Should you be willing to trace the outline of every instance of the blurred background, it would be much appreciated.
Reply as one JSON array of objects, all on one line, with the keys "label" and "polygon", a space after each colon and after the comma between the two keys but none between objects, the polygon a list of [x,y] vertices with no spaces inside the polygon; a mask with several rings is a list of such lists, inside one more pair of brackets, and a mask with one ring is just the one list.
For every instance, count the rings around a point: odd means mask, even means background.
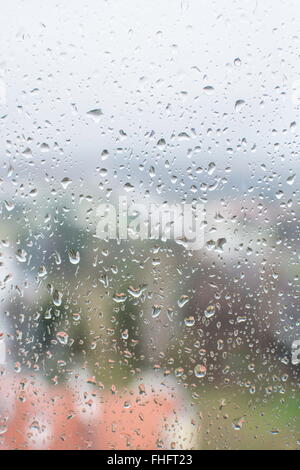
[{"label": "blurred background", "polygon": [[[105,0],[41,2],[34,0],[12,0],[2,8],[0,20],[0,144],[1,154],[0,177],[0,334],[6,348],[6,358],[0,366],[0,448],[35,449],[300,449],[299,395],[300,365],[291,364],[292,342],[300,340],[299,293],[300,258],[299,217],[300,46],[298,29],[300,10],[297,0],[187,0],[137,1]],[[127,196],[129,203],[203,204],[205,218],[203,247],[192,252],[173,240],[100,240],[96,235],[98,206],[105,203],[118,204],[119,196]]]}]

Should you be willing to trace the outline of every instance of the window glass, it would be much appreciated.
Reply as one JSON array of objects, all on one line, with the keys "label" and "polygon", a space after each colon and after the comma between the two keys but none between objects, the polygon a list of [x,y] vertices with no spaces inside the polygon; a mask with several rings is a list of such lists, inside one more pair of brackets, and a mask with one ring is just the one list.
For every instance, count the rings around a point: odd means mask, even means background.
[{"label": "window glass", "polygon": [[299,449],[299,384],[300,342],[299,319],[299,137],[300,133],[299,4],[296,0],[237,1],[171,0],[156,2],[148,0],[81,0],[48,2],[12,0],[1,6],[0,27],[0,289],[0,449]]}]

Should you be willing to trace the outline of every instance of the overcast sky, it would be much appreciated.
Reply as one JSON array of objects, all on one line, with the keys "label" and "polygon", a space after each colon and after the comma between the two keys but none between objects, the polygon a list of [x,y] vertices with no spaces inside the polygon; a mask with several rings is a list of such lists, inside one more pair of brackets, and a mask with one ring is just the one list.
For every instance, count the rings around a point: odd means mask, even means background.
[{"label": "overcast sky", "polygon": [[[29,146],[35,160],[46,159],[46,167],[55,174],[93,172],[98,165],[116,165],[116,158],[127,163],[133,173],[137,163],[157,157],[157,140],[164,138],[167,146],[166,154],[175,166],[184,168],[190,165],[187,155],[189,149],[200,147],[199,162],[204,165],[211,161],[224,166],[229,165],[247,174],[248,169],[240,155],[257,162],[265,162],[268,168],[287,171],[298,165],[296,156],[299,124],[299,104],[292,99],[293,82],[300,79],[299,36],[300,3],[296,0],[216,0],[109,0],[67,0],[44,2],[37,0],[11,0],[1,7],[0,28],[0,54],[1,76],[7,87],[7,101],[0,108],[0,116],[6,115],[1,124],[1,151],[5,153],[6,139],[11,142],[11,157],[18,156],[18,170],[25,175],[28,170],[22,152]],[[105,148],[115,157],[102,164],[99,158]],[[103,114],[94,119],[87,112],[99,108]],[[40,174],[40,168],[37,164],[30,172]],[[245,103],[235,112],[236,101]],[[291,133],[290,125],[294,120],[296,125]],[[179,138],[183,131],[190,138]]]}]

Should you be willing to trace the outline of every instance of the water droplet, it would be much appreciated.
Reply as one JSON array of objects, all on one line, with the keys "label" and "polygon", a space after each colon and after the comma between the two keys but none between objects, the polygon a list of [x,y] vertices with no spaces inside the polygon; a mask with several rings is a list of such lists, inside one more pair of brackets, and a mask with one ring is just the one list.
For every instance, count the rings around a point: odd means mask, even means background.
[{"label": "water droplet", "polygon": [[87,115],[93,119],[95,123],[97,123],[99,122],[101,117],[103,114],[102,110],[99,108],[95,109],[94,109],[87,112]]},{"label": "water droplet", "polygon": [[183,375],[184,371],[185,370],[181,367],[177,367],[179,368],[176,368],[174,372],[175,372],[175,376],[177,377],[181,377]]},{"label": "water droplet", "polygon": [[146,285],[142,285],[137,288],[135,288],[131,286],[128,287],[128,292],[131,296],[135,298],[139,298],[145,290],[146,289]]},{"label": "water droplet", "polygon": [[182,308],[188,301],[189,303],[190,298],[186,295],[182,295],[179,299],[177,303],[180,308]]},{"label": "water droplet", "polygon": [[186,317],[184,320],[185,325],[189,327],[190,327],[194,326],[195,322],[195,320],[194,316],[188,316],[190,317]]},{"label": "water droplet", "polygon": [[214,88],[211,86],[205,86],[203,89],[206,94],[208,95],[212,95],[214,92]]},{"label": "water droplet", "polygon": [[61,184],[64,189],[68,189],[67,188],[72,182],[72,180],[70,178],[66,177],[62,179]]},{"label": "water droplet", "polygon": [[59,306],[61,306],[62,302],[62,293],[60,291],[56,290],[54,290],[53,295],[53,301],[54,305]]},{"label": "water droplet", "polygon": [[245,101],[241,99],[240,99],[236,101],[235,106],[235,110],[236,112],[240,112],[244,106],[245,105]]},{"label": "water droplet", "polygon": [[294,175],[289,176],[286,181],[287,181],[287,184],[292,185],[293,185],[293,184],[295,180],[296,174],[292,174]]},{"label": "water droplet", "polygon": [[157,143],[158,147],[164,148],[166,144],[166,142],[164,138],[161,138]]},{"label": "water droplet", "polygon": [[16,253],[16,257],[19,262],[24,263],[25,263],[27,259],[27,255],[26,251],[22,249],[18,249]]},{"label": "water droplet", "polygon": [[125,293],[115,293],[113,296],[113,300],[118,303],[122,303],[126,301],[127,297]]},{"label": "water droplet", "polygon": [[62,331],[61,331],[56,334],[56,337],[61,344],[66,345],[68,342],[69,336],[66,332]]},{"label": "water droplet", "polygon": [[208,319],[214,316],[216,312],[216,307],[212,305],[209,305],[206,309],[204,313],[205,317]]},{"label": "water droplet", "polygon": [[79,263],[80,261],[80,255],[79,251],[76,251],[72,249],[71,248],[68,252],[69,260],[71,263],[75,265]]},{"label": "water droplet", "polygon": [[131,183],[127,182],[129,183],[125,183],[124,188],[127,192],[131,192],[134,188],[134,187]]},{"label": "water droplet", "polygon": [[152,314],[151,314],[154,319],[158,317],[160,315],[162,308],[160,305],[154,305],[152,308]]},{"label": "water droplet", "polygon": [[194,369],[194,373],[197,378],[201,378],[205,377],[207,372],[207,368],[203,365],[197,364]]}]

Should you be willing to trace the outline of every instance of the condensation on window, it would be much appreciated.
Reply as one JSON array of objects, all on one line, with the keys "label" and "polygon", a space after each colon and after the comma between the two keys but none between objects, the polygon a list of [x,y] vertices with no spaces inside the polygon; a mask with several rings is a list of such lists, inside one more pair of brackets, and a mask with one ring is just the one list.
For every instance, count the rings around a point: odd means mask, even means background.
[{"label": "condensation on window", "polygon": [[1,5],[0,38],[0,450],[9,449],[166,449],[299,449],[300,306],[299,175],[300,102],[299,43],[299,2],[295,0],[234,1],[170,0],[155,2],[148,0],[58,0],[54,2],[12,0]]}]

